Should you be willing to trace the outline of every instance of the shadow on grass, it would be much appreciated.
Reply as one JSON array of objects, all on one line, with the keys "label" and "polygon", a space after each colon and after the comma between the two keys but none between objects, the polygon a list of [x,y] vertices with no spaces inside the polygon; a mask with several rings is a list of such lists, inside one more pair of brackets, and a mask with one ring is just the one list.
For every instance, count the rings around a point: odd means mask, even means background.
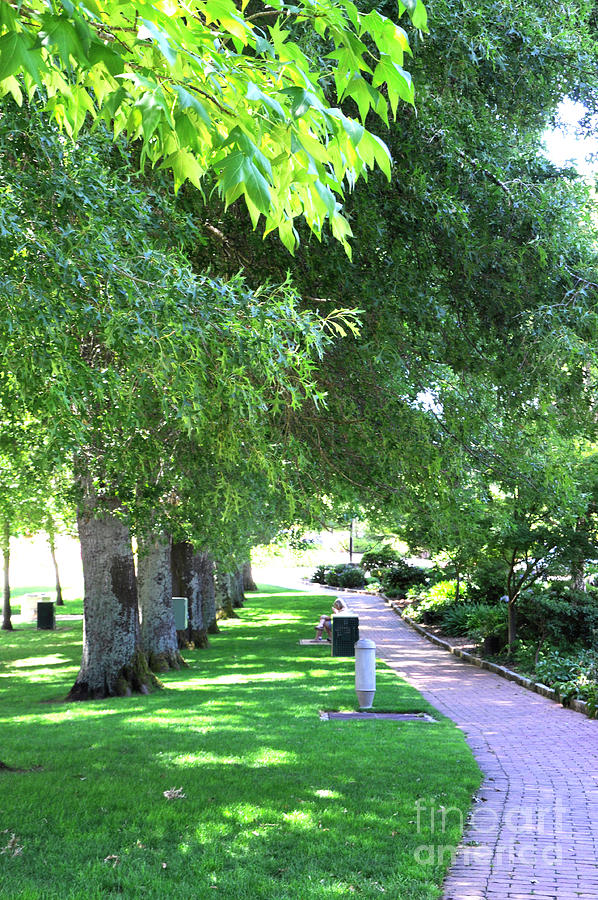
[{"label": "shadow on grass", "polygon": [[[29,896],[98,898],[113,894],[162,900],[174,889],[179,896],[242,898],[343,898],[354,892],[364,897],[435,898],[447,859],[425,867],[416,862],[414,853],[420,844],[456,844],[460,824],[450,820],[444,835],[434,835],[429,825],[414,826],[415,803],[422,798],[464,815],[480,777],[460,733],[445,719],[434,725],[379,721],[321,722],[318,709],[355,708],[352,659],[332,659],[328,647],[300,647],[297,643],[331,599],[269,589],[253,595],[240,620],[225,621],[208,649],[186,654],[191,667],[164,677],[165,689],[150,696],[47,707],[40,702],[51,694],[65,695],[78,669],[81,634],[79,622],[63,632],[31,633],[10,641],[10,660],[6,655],[7,643],[0,639],[4,663],[0,669],[2,761],[22,768],[43,765],[43,773],[1,773],[3,826],[18,836],[24,852],[7,861],[2,898]],[[379,667],[376,706],[407,711],[430,709],[418,694],[383,667]],[[180,787],[186,798],[167,800],[163,791]]]}]

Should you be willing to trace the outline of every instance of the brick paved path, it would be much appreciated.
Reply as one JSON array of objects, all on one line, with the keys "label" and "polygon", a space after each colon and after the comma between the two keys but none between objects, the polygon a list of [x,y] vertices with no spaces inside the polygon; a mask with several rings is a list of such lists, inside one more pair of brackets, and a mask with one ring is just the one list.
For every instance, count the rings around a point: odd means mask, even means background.
[{"label": "brick paved path", "polygon": [[411,629],[378,598],[352,594],[347,599],[360,617],[360,635],[376,640],[377,654],[441,712],[453,720],[463,732],[485,776],[467,831],[445,885],[444,900],[598,900],[598,723],[488,672],[463,662],[435,647]]}]

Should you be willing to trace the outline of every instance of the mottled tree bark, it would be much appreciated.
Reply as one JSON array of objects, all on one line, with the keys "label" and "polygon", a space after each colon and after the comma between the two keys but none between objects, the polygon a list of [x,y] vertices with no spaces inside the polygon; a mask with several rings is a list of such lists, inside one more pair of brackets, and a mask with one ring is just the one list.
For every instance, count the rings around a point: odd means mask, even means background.
[{"label": "mottled tree bark", "polygon": [[241,608],[245,605],[244,582],[242,567],[234,566],[227,574],[229,582],[229,591],[234,609]]},{"label": "mottled tree bark", "polygon": [[244,597],[242,585],[242,572],[237,568],[232,572],[220,563],[216,561],[215,566],[215,595],[217,615],[217,619],[234,618],[238,617],[234,609],[244,606]]},{"label": "mottled tree bark", "polygon": [[217,619],[233,618],[238,617],[233,608],[232,601],[229,592],[229,586],[228,579],[221,565],[215,561],[214,571],[215,585],[215,602]]},{"label": "mottled tree bark", "polygon": [[175,596],[186,596],[188,601],[188,614],[189,622],[188,629],[183,632],[178,632],[179,646],[191,643],[196,647],[208,647],[207,629],[204,623],[202,601],[202,584],[201,573],[198,567],[192,545],[187,541],[172,543],[172,585]]},{"label": "mottled tree bark", "polygon": [[247,561],[243,563],[242,569],[243,579],[243,587],[244,591],[257,591],[257,586],[253,578],[252,571],[251,561],[247,559]]},{"label": "mottled tree bark", "polygon": [[3,613],[2,630],[13,630],[11,618],[10,591],[9,571],[10,563],[10,521],[5,517],[2,522],[2,537],[3,569]]},{"label": "mottled tree bark", "polygon": [[150,670],[146,658],[141,649],[136,575],[129,531],[125,523],[110,512],[100,512],[93,497],[88,496],[78,510],[78,525],[83,567],[85,595],[84,605],[83,655],[80,671],[67,699],[80,700],[148,692],[160,684]]},{"label": "mottled tree bark", "polygon": [[153,534],[146,537],[141,535],[138,540],[138,562],[137,573],[139,605],[141,616],[141,647],[147,658],[150,668],[155,672],[162,672],[172,669],[179,669],[186,664],[180,654],[174,617],[171,564],[171,538],[164,534]]},{"label": "mottled tree bark", "polygon": [[214,562],[212,555],[208,552],[199,552],[195,554],[195,563],[201,585],[203,621],[208,633],[213,634],[219,632],[217,621],[215,591]]},{"label": "mottled tree bark", "polygon": [[52,523],[48,522],[47,530],[49,547],[54,568],[55,574],[56,598],[56,606],[63,606],[64,602],[62,594],[61,584],[56,554],[56,550],[55,535]]}]

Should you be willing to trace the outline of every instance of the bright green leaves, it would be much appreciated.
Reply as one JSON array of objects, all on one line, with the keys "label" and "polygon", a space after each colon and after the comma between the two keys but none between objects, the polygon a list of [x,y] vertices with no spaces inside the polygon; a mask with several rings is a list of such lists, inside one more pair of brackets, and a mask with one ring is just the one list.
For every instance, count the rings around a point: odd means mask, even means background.
[{"label": "bright green leaves", "polygon": [[243,192],[260,213],[267,214],[270,208],[270,192],[267,180],[252,159],[244,155],[242,151],[238,150],[225,157],[222,165],[221,176],[219,181],[221,190],[227,202],[233,202]]},{"label": "bright green leaves", "polygon": [[[39,81],[39,74],[41,58],[40,50],[31,50],[34,42],[32,38],[25,33],[16,31],[8,31],[0,37],[0,81],[17,73],[25,73],[31,76],[35,81]],[[5,3],[0,3],[1,7]]]},{"label": "bright green leaves", "polygon": [[174,176],[175,186],[176,192],[187,180],[196,187],[201,190],[201,182],[204,172],[195,157],[188,150],[177,150],[176,152],[167,157],[162,165],[172,170]]},{"label": "bright green leaves", "polygon": [[[301,216],[318,236],[327,218],[332,218],[333,233],[346,245],[350,231],[337,210],[337,199],[375,164],[389,172],[389,157],[361,125],[329,105],[321,84],[323,73],[292,38],[295,20],[311,27],[332,46],[327,58],[340,101],[354,99],[362,124],[370,112],[387,121],[388,101],[395,117],[399,100],[413,104],[414,93],[409,74],[402,68],[409,46],[405,30],[375,10],[363,15],[351,0],[302,0],[296,6],[279,0],[247,15],[231,0],[162,0],[154,5],[137,0],[74,2],[66,0],[58,13],[43,0],[32,0],[25,15],[16,4],[0,2],[0,89],[19,100],[19,87],[7,79],[23,74],[29,93],[35,84],[44,85],[53,115],[75,137],[87,116],[104,118],[119,133],[142,142],[141,160],[172,168],[177,189],[186,179],[198,187],[205,176],[214,182],[227,205],[243,196],[255,226],[264,215],[266,232],[276,228],[286,246],[293,250],[297,239],[293,221]],[[425,28],[425,9],[419,0],[404,5],[417,28]]]},{"label": "bright green leaves", "polygon": [[398,0],[399,18],[407,10],[414,26],[422,31],[427,31],[427,12],[422,0]]},{"label": "bright green leaves", "polygon": [[373,83],[374,88],[386,82],[390,104],[395,118],[397,109],[399,98],[408,103],[413,103],[414,97],[414,91],[410,75],[389,56],[383,55],[374,72]]},{"label": "bright green leaves", "polygon": [[87,52],[91,39],[89,28],[83,20],[75,19],[73,24],[66,15],[55,15],[47,13],[40,16],[42,26],[39,33],[43,45],[50,53],[58,52],[60,59],[65,67],[70,67],[72,60],[76,65],[81,61],[87,64]]}]

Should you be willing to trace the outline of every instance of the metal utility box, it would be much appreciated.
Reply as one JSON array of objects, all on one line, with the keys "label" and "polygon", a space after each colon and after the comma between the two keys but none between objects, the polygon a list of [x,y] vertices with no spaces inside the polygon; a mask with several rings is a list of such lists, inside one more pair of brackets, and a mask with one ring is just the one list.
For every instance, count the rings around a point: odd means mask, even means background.
[{"label": "metal utility box", "polygon": [[358,616],[350,614],[337,614],[332,617],[332,656],[345,657],[355,657],[355,644],[359,639],[359,621]]},{"label": "metal utility box", "polygon": [[188,625],[188,602],[187,597],[172,597],[175,622],[175,627],[177,631],[182,631],[187,629]]},{"label": "metal utility box", "polygon": [[53,601],[38,601],[37,606],[37,630],[55,630],[55,609]]}]

